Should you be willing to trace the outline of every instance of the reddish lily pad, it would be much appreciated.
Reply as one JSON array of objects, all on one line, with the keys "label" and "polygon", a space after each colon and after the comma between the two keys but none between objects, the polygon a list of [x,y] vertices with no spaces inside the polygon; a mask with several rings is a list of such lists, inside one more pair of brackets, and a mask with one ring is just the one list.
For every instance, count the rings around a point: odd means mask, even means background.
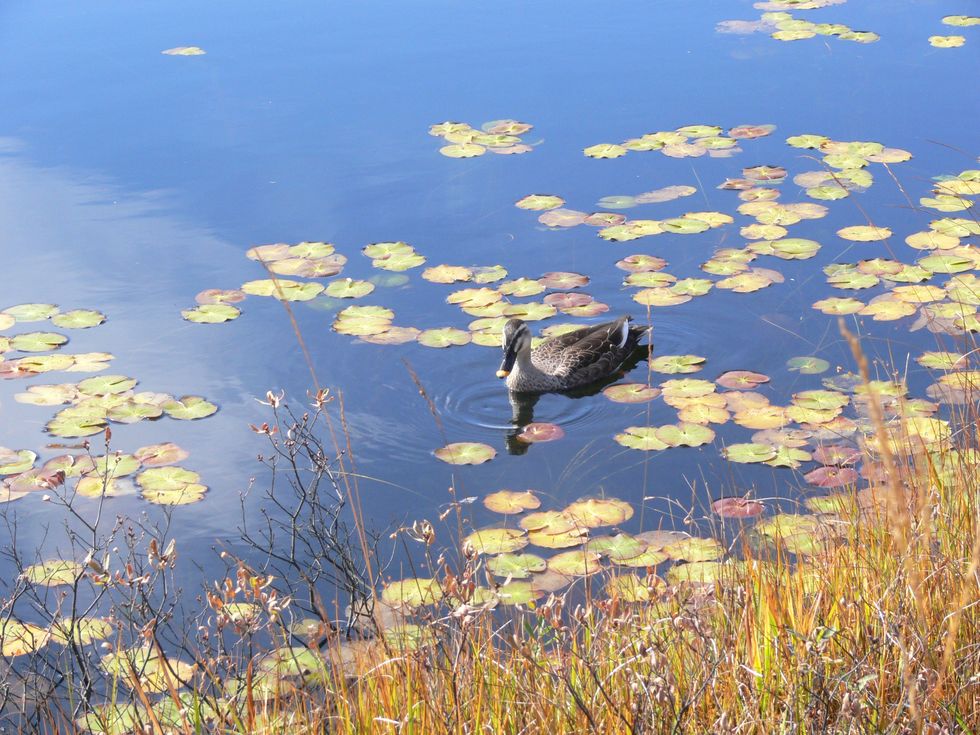
[{"label": "reddish lily pad", "polygon": [[741,390],[750,390],[755,388],[759,385],[769,382],[770,378],[762,374],[749,371],[737,370],[727,372],[718,377],[715,382],[720,385],[727,388]]},{"label": "reddish lily pad", "polygon": [[554,441],[563,438],[565,434],[564,430],[556,424],[543,422],[534,422],[526,425],[518,434],[516,438],[523,442],[534,443]]},{"label": "reddish lily pad", "polygon": [[639,403],[651,401],[661,395],[661,390],[641,383],[615,384],[604,389],[603,393],[608,399],[618,403]]},{"label": "reddish lily pad", "polygon": [[759,515],[764,511],[765,507],[762,502],[739,497],[725,497],[713,502],[711,507],[714,513],[723,518],[744,518],[753,517]]},{"label": "reddish lily pad", "polygon": [[859,475],[854,468],[830,466],[830,465],[817,468],[804,476],[804,480],[809,484],[824,488],[836,488],[854,484],[858,479]]}]

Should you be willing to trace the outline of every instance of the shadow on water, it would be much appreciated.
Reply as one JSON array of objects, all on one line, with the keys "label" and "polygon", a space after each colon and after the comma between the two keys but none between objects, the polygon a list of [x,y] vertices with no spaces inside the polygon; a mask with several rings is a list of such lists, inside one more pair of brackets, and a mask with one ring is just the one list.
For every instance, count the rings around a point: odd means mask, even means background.
[{"label": "shadow on water", "polygon": [[[534,393],[508,392],[508,396],[512,412],[511,421],[513,428],[505,434],[505,447],[509,455],[525,455],[532,444],[521,440],[518,436],[527,425],[534,422],[534,409],[543,394]],[[648,345],[641,345],[635,349],[618,370],[612,375],[584,386],[572,390],[556,392],[558,394],[574,400],[578,400],[595,396],[607,387],[619,381],[648,358]]]}]

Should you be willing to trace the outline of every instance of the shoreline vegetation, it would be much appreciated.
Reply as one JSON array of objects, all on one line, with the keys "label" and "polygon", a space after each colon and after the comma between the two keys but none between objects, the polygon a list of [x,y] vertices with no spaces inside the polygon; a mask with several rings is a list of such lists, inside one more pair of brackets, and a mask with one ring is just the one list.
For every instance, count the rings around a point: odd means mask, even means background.
[{"label": "shoreline vegetation", "polygon": [[[390,534],[419,566],[398,580],[384,551],[393,545],[365,525],[342,397],[320,388],[299,413],[271,392],[267,397],[274,420],[252,429],[270,440],[261,516],[243,517],[241,558],[226,550],[227,575],[196,595],[176,585],[179,550],[166,520],[86,518],[72,507],[72,494],[53,491],[48,498],[66,511],[64,561],[34,562],[7,551],[21,573],[2,602],[3,725],[24,732],[154,733],[546,733],[970,733],[980,728],[980,462],[977,455],[980,427],[975,344],[955,371],[948,418],[922,418],[914,401],[881,390],[886,382],[873,380],[857,339],[844,328],[860,377],[853,386],[858,442],[836,464],[846,481],[792,513],[780,509],[793,503],[735,498],[692,526],[706,538],[662,530],[604,535],[633,515],[631,504],[610,498],[582,499],[564,509],[537,509],[532,493],[496,494],[484,504],[507,515],[495,528],[474,531],[467,525],[469,498],[456,498],[435,522],[421,519]],[[522,551],[534,533],[556,552],[547,559]],[[14,540],[16,523],[4,515]]]}]

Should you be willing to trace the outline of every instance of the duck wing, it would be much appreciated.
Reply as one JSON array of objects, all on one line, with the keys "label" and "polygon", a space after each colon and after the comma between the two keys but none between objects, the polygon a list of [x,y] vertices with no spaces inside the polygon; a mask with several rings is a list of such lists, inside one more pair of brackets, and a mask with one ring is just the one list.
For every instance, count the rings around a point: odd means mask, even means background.
[{"label": "duck wing", "polygon": [[532,353],[532,359],[538,369],[561,378],[569,385],[580,385],[597,380],[614,372],[636,345],[639,338],[646,331],[630,326],[630,317],[624,316],[614,321],[586,327],[546,341]]}]

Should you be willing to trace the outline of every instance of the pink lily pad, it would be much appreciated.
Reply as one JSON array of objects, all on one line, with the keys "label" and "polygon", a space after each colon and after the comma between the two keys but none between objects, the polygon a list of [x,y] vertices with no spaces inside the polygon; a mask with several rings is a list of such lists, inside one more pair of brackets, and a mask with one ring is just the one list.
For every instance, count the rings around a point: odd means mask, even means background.
[{"label": "pink lily pad", "polygon": [[557,440],[563,438],[565,434],[564,430],[556,424],[543,422],[534,422],[526,425],[516,437],[523,442],[532,443],[545,442]]},{"label": "pink lily pad", "polygon": [[581,274],[569,272],[547,272],[537,279],[540,284],[552,289],[568,290],[585,286],[589,283],[589,277]]},{"label": "pink lily pad", "polygon": [[804,480],[809,484],[824,488],[833,488],[846,486],[855,483],[859,477],[858,473],[855,469],[847,467],[823,466],[812,471],[804,476]]},{"label": "pink lily pad", "polygon": [[749,371],[737,370],[724,373],[716,379],[716,383],[724,387],[737,390],[752,389],[763,383],[769,382],[770,378],[762,374]]},{"label": "pink lily pad", "polygon": [[759,501],[736,497],[726,497],[712,502],[712,510],[718,515],[723,518],[747,518],[756,516],[762,513],[765,507],[763,503]]},{"label": "pink lily pad", "polygon": [[537,218],[540,223],[550,227],[558,227],[567,228],[576,226],[584,223],[588,215],[583,212],[563,208],[559,208],[544,212]]},{"label": "pink lily pad", "polygon": [[588,294],[582,293],[552,293],[544,297],[544,303],[554,306],[559,309],[585,306],[594,302],[594,298]]},{"label": "pink lily pad", "polygon": [[861,451],[855,447],[844,445],[820,445],[813,453],[813,458],[823,465],[832,465],[843,466],[855,464],[862,456]]}]

